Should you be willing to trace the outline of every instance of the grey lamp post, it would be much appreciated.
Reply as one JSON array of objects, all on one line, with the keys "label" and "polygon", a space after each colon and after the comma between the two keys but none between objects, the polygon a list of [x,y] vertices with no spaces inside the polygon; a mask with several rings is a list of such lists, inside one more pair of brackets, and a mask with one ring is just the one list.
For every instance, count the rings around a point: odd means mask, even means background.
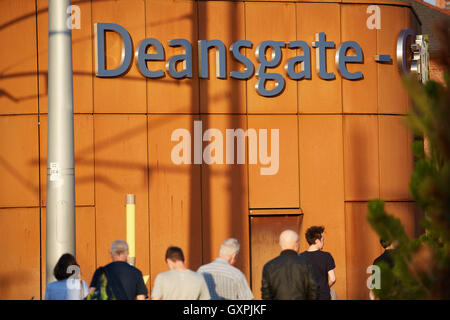
[{"label": "grey lamp post", "polygon": [[75,198],[74,165],[73,102],[72,43],[71,31],[67,24],[68,15],[66,11],[70,5],[70,0],[49,0],[48,76],[48,139],[47,162],[47,196],[46,219],[46,277],[47,283],[54,281],[53,269],[60,256],[65,253],[75,254]]}]

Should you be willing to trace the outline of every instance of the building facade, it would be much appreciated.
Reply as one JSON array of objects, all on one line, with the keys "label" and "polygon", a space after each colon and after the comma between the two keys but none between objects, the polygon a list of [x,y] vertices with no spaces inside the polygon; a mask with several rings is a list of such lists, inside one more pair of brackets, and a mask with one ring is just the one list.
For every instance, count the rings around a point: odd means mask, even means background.
[{"label": "building facade", "polygon": [[[339,299],[368,299],[366,269],[382,251],[376,235],[366,220],[367,201],[377,197],[387,201],[387,210],[400,218],[411,236],[417,234],[419,214],[409,192],[408,184],[413,165],[411,146],[412,136],[403,123],[411,103],[402,85],[396,59],[397,40],[401,29],[410,28],[420,34],[420,23],[409,3],[387,0],[293,1],[83,0],[71,2],[79,7],[79,28],[72,29],[73,45],[77,257],[83,278],[89,282],[95,269],[110,262],[109,247],[113,240],[125,238],[125,197],[128,192],[136,195],[136,266],[150,277],[146,286],[150,289],[157,274],[166,270],[164,252],[170,244],[184,249],[188,267],[193,270],[215,258],[222,240],[229,237],[237,238],[242,245],[237,265],[247,277],[254,294],[258,299],[263,264],[278,254],[277,239],[283,229],[290,228],[299,231],[302,251],[307,247],[303,232],[311,225],[325,225],[325,249],[335,258],[337,282],[334,287]],[[0,38],[3,45],[0,51],[0,244],[4,257],[0,262],[0,299],[43,299],[46,281],[45,264],[48,36],[48,0],[5,0],[0,3]],[[143,61],[149,71],[163,71],[163,77],[151,78],[142,74],[142,67],[132,59],[129,70],[121,76],[109,78],[96,76],[97,57],[104,53],[107,69],[114,69],[122,63],[122,39],[117,32],[106,32],[105,52],[96,51],[96,29],[100,23],[115,23],[128,31],[135,52],[143,39],[156,38],[163,46],[163,59]],[[217,77],[216,49],[212,48],[201,58],[208,59],[209,77],[200,77],[198,40],[221,40],[226,48],[226,78]],[[351,40],[361,46],[362,62],[343,64],[350,74],[361,73],[362,77],[352,80],[342,76],[335,63],[340,44]],[[244,158],[239,158],[239,144],[227,150],[227,130],[256,131],[258,153],[246,141]],[[291,48],[285,43],[302,40],[309,46],[310,75],[298,80],[290,78],[284,68],[290,58],[303,57],[293,69],[297,75],[307,69],[306,47]],[[250,67],[237,59],[230,46],[238,40],[249,40],[252,45],[239,50],[250,61],[256,71],[244,80],[230,76],[231,71],[245,73]],[[192,57],[175,64],[172,74],[165,66],[172,57],[186,54],[186,47],[170,45],[171,39],[184,39],[191,44]],[[281,59],[275,67],[267,66],[266,72],[280,74],[283,80],[261,81],[263,56]],[[273,47],[257,56],[257,45],[268,40],[284,42],[278,54]],[[265,97],[254,85],[274,91],[284,81],[282,93]],[[318,33],[324,33],[327,42],[335,42],[320,53]],[[192,77],[175,78],[173,74],[188,69],[192,60]],[[381,63],[374,60],[374,55],[390,55],[391,62]],[[183,139],[175,132],[190,133],[190,140]],[[342,54],[359,56],[354,47]],[[325,74],[334,74],[333,79],[323,79],[319,69]],[[162,52],[150,45],[147,54]]]}]

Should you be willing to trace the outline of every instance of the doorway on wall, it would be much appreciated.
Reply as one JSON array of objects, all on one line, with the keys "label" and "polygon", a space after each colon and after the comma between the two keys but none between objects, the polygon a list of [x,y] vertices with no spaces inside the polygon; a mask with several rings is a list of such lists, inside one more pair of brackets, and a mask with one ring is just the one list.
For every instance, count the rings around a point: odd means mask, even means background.
[{"label": "doorway on wall", "polygon": [[266,214],[250,215],[249,219],[250,237],[250,270],[251,286],[255,299],[260,300],[261,298],[261,290],[262,270],[265,263],[279,255],[281,250],[279,246],[279,236],[281,232],[287,229],[291,229],[300,234],[300,230],[303,216],[297,209],[293,214]]}]

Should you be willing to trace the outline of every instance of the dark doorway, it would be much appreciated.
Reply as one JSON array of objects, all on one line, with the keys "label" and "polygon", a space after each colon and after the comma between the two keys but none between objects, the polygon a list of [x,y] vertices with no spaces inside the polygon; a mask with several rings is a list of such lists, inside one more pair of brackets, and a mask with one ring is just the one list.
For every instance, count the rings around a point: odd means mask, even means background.
[{"label": "dark doorway", "polygon": [[280,251],[279,243],[279,236],[282,231],[287,229],[291,229],[299,233],[303,215],[265,215],[263,216],[250,216],[250,229],[251,273],[251,286],[255,299],[261,300],[261,290],[262,270],[265,263],[279,255]]}]

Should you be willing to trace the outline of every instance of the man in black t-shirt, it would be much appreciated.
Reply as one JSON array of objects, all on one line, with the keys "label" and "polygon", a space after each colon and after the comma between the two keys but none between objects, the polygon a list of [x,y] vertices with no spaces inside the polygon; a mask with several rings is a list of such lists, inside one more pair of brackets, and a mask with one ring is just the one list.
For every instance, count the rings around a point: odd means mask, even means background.
[{"label": "man in black t-shirt", "polygon": [[103,271],[106,273],[107,280],[112,292],[117,300],[145,300],[148,292],[144,282],[141,271],[127,263],[128,253],[128,244],[122,240],[117,240],[112,243],[110,252],[113,262],[103,267],[96,270],[93,276],[90,287],[90,292],[95,292],[96,287],[100,285],[100,278]]},{"label": "man in black t-shirt", "polygon": [[311,226],[306,232],[305,236],[309,246],[308,250],[299,255],[309,260],[313,267],[314,274],[318,287],[318,300],[331,300],[330,288],[336,281],[334,269],[335,269],[335,263],[331,254],[321,250],[324,246],[324,226]]}]

